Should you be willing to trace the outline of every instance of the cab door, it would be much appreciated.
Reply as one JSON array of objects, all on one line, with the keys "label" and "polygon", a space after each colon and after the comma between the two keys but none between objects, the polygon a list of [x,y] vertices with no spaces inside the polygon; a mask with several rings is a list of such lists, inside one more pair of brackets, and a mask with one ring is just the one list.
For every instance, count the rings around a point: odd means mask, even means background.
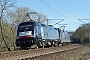
[{"label": "cab door", "polygon": [[42,26],[41,28],[41,37],[43,40],[44,36],[44,30]]}]

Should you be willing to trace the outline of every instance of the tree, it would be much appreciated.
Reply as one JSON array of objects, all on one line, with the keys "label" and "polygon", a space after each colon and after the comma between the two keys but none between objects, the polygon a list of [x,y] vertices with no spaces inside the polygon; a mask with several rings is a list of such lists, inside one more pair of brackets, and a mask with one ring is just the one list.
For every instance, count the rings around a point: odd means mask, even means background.
[{"label": "tree", "polygon": [[46,16],[42,14],[38,14],[38,18],[37,21],[43,24],[45,24],[46,20],[47,22],[47,17]]},{"label": "tree", "polygon": [[32,20],[37,21],[43,23],[44,23],[47,18],[45,15],[41,14],[37,13],[39,14],[29,14],[29,17],[28,18],[27,13],[33,12],[33,10],[32,10],[27,7],[18,7],[13,11],[8,11],[7,15],[9,16],[8,19],[10,20],[9,24],[14,25],[16,28],[18,25],[19,24],[22,22],[24,22],[30,20],[29,18],[30,17]]},{"label": "tree", "polygon": [[8,50],[10,51],[10,47],[9,49],[6,43],[5,38],[5,37],[3,33],[3,27],[2,22],[4,21],[4,17],[5,15],[4,14],[8,9],[9,8],[13,7],[15,2],[13,2],[10,0],[0,0],[0,29],[1,37],[5,44]]},{"label": "tree", "polygon": [[89,43],[89,31],[90,27],[89,29],[90,23],[87,24],[84,24],[77,29],[74,35],[74,39],[75,39],[81,43],[83,44],[88,43]]}]

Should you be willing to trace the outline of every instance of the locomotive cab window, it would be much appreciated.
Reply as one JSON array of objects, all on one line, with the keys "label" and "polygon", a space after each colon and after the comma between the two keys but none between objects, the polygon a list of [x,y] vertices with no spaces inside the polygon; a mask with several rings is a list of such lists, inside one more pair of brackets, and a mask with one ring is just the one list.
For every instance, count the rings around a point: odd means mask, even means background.
[{"label": "locomotive cab window", "polygon": [[32,31],[32,34],[34,34],[34,23],[32,22],[25,22],[20,24],[18,29],[20,33],[21,32],[28,31]]}]

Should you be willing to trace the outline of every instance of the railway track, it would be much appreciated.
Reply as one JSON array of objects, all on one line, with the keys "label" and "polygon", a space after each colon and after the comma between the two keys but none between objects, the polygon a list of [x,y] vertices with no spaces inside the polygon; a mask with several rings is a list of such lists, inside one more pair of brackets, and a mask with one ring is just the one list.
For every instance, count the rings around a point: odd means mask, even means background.
[{"label": "railway track", "polygon": [[58,53],[62,52],[75,49],[80,48],[83,46],[75,45],[66,45],[68,46],[64,46],[54,47],[46,48],[42,49],[44,48],[34,49],[24,50],[16,51],[4,52],[0,52],[0,60],[20,60],[29,59],[27,58],[31,59],[30,58],[42,56],[51,54],[56,53],[60,52]]}]

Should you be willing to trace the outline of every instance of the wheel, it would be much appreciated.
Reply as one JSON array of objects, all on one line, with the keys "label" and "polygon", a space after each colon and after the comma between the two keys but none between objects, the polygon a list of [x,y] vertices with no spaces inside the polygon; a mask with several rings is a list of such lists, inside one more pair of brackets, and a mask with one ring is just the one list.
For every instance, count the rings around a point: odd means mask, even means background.
[{"label": "wheel", "polygon": [[65,43],[62,43],[62,46],[65,46]]},{"label": "wheel", "polygon": [[57,47],[58,46],[58,42],[55,42],[54,47]]},{"label": "wheel", "polygon": [[38,49],[38,46],[36,46],[36,49]]}]

